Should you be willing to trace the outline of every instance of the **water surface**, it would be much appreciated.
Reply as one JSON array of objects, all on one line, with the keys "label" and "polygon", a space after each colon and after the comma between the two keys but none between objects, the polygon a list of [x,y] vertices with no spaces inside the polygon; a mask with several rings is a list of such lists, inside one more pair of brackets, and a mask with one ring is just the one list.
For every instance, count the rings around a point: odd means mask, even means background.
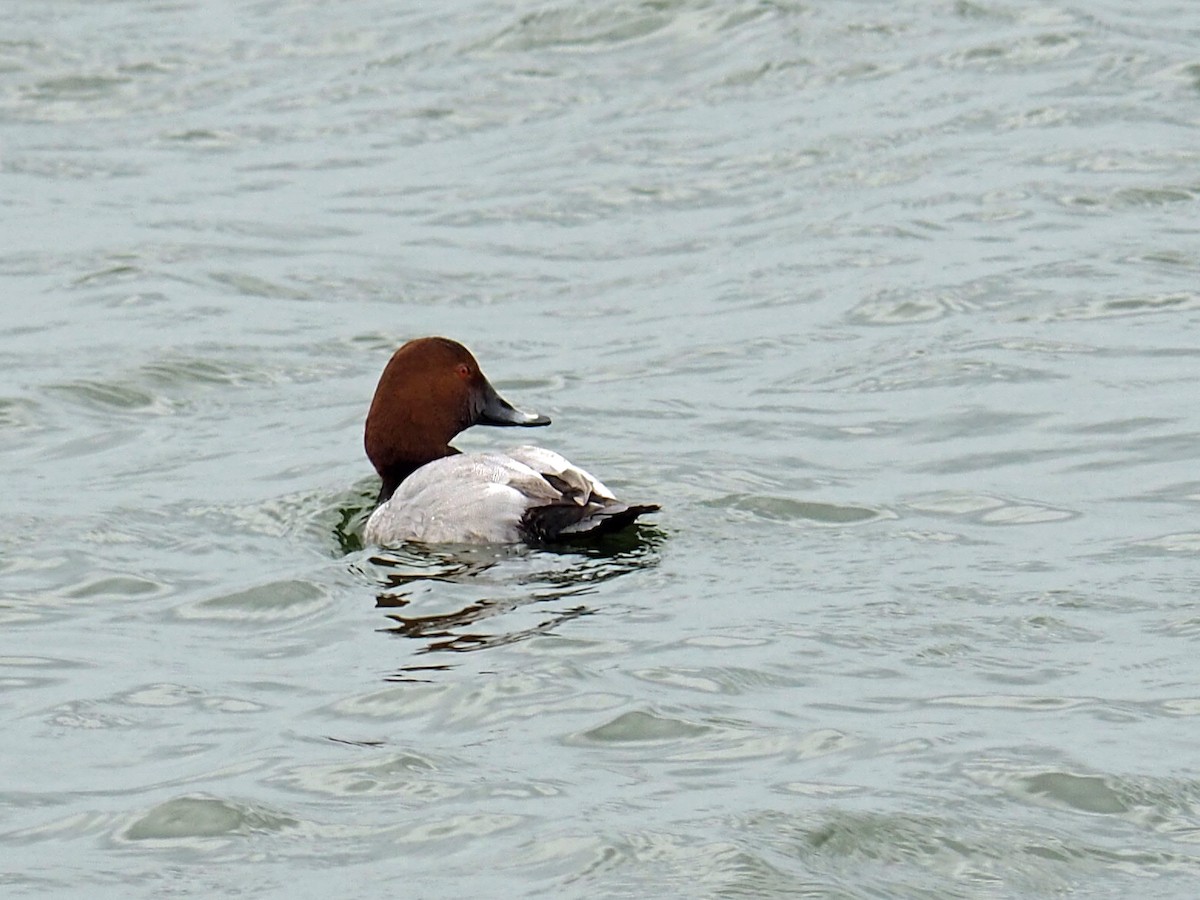
[{"label": "water surface", "polygon": [[[10,2],[0,49],[0,436],[0,650],[2,886],[11,896],[425,896],[1193,897],[1200,869],[1197,748],[1198,406],[1200,18],[1189,4],[890,3],[449,3],[430,11],[389,3],[36,3]],[[555,419],[537,438],[663,512],[625,539],[576,550],[361,548],[356,533],[377,487],[361,449],[362,420],[378,374],[395,345],[424,333],[465,341],[503,394]],[[503,447],[512,434],[477,428],[459,447]]]}]

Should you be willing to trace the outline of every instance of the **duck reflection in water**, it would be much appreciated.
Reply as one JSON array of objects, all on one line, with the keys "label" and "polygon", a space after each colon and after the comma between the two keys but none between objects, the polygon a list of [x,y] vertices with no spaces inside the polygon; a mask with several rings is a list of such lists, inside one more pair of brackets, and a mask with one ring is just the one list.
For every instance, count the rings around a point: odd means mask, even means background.
[{"label": "duck reflection in water", "polygon": [[[453,547],[411,544],[371,556],[370,562],[379,569],[385,589],[378,593],[376,605],[392,623],[379,631],[424,642],[417,653],[474,651],[511,644],[555,631],[560,625],[594,612],[582,599],[597,593],[604,582],[657,564],[661,532],[646,525],[587,545],[576,545],[567,550],[467,546]],[[426,680],[422,674],[444,666],[417,665],[403,668],[387,680],[401,681]],[[419,603],[428,607],[430,599],[452,601],[448,611],[414,615],[398,611]],[[455,604],[453,596],[464,592],[468,595]],[[530,623],[528,613],[537,614]]]}]

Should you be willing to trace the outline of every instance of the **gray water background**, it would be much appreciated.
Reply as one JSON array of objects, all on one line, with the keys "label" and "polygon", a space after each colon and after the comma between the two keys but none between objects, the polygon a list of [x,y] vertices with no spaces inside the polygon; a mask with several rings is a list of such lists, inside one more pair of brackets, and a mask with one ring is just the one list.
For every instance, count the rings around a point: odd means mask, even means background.
[{"label": "gray water background", "polygon": [[[576,897],[1195,897],[1200,890],[1200,686],[1199,366],[1200,6],[1168,2],[444,2],[6,2],[0,45],[0,890],[5,896]],[[467,342],[502,393],[555,419],[535,436],[661,512],[626,541],[576,553],[358,549],[354,534],[377,486],[361,448],[361,423],[378,374],[395,345],[426,333]],[[476,428],[459,447],[506,446],[513,434]]]}]

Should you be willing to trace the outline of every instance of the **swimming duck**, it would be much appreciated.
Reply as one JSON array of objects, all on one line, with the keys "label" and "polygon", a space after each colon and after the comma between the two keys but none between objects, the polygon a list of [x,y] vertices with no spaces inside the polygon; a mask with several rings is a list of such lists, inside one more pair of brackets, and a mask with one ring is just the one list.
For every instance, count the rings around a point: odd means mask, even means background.
[{"label": "swimming duck", "polygon": [[551,450],[525,445],[502,452],[461,453],[448,442],[471,425],[533,427],[550,425],[550,418],[517,409],[499,395],[481,371],[473,355],[461,344],[439,336],[411,340],[396,351],[382,373],[367,417],[364,438],[366,453],[382,480],[377,506],[364,527],[363,538],[368,543],[395,545],[405,541],[440,543],[543,543],[564,541],[619,530],[659,505],[622,503],[598,479]]}]

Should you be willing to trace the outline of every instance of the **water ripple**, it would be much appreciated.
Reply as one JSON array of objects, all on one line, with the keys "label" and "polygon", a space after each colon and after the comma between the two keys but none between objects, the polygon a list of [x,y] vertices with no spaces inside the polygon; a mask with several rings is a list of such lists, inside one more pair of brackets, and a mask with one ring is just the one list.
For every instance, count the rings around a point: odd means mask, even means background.
[{"label": "water ripple", "polygon": [[[447,896],[1035,897],[1068,894],[1192,896],[1199,869],[1200,799],[1188,764],[1196,698],[1196,347],[1197,55],[1180,5],[889,4],[732,0],[457,2],[447,7],[259,1],[222,18],[188,4],[13,3],[0,44],[3,387],[0,391],[0,615],[12,644],[1,659],[4,885],[19,894],[180,893],[279,895],[341,896],[348,881]],[[464,340],[505,394],[554,415],[539,440],[663,503],[663,518],[615,543],[572,551],[361,547],[361,526],[378,486],[362,453],[362,420],[384,360],[403,339],[433,332]],[[463,449],[503,446],[505,435],[477,428],[456,439]]]}]

